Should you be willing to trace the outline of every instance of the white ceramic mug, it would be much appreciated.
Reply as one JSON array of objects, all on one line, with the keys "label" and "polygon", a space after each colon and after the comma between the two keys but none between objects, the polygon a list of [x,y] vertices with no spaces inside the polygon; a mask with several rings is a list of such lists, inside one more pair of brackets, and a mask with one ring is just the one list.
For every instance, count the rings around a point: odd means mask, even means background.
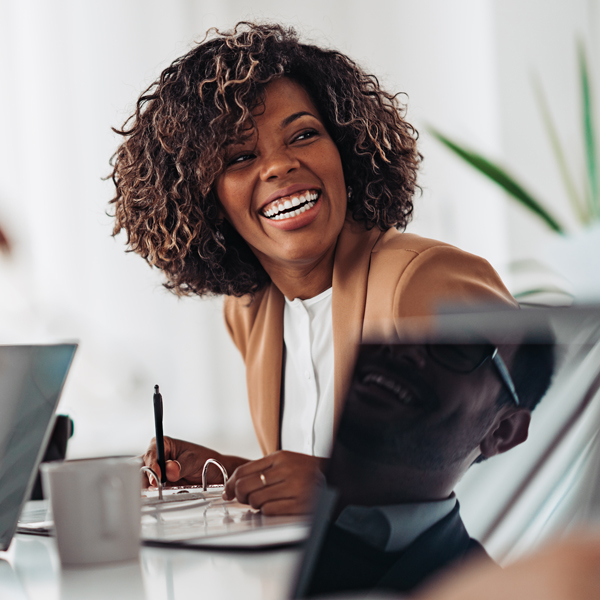
[{"label": "white ceramic mug", "polygon": [[139,556],[141,513],[141,459],[128,457],[107,457],[42,464],[42,478],[45,496],[49,497],[54,519],[58,549],[63,565],[84,565],[131,560]]}]

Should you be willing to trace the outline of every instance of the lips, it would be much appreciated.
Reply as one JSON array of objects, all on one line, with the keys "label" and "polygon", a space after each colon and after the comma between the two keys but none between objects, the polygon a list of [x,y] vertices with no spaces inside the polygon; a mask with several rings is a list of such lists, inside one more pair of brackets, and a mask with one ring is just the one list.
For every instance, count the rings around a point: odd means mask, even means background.
[{"label": "lips", "polygon": [[389,410],[399,406],[426,411],[435,410],[440,404],[439,399],[434,389],[419,370],[400,361],[391,360],[387,357],[378,355],[368,358],[364,357],[359,359],[360,366],[355,376],[353,384],[361,402]]},{"label": "lips", "polygon": [[287,195],[278,197],[272,201],[267,203],[260,211],[262,216],[275,221],[288,219],[299,215],[315,206],[320,196],[320,191],[312,189],[310,190],[306,189],[293,192]]},{"label": "lips", "polygon": [[369,372],[362,376],[360,380],[363,385],[373,385],[393,394],[398,399],[400,403],[407,406],[412,405],[418,402],[418,399],[416,395],[402,383],[393,378],[387,376],[377,372]]}]

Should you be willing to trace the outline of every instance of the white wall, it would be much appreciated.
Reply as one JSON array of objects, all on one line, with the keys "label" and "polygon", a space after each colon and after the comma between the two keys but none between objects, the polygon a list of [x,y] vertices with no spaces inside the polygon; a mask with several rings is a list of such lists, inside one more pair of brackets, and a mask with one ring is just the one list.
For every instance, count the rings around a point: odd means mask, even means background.
[{"label": "white wall", "polygon": [[[429,123],[508,161],[538,185],[552,186],[535,115],[530,101],[522,101],[530,61],[550,80],[549,89],[558,111],[572,110],[572,85],[561,82],[574,80],[573,60],[567,60],[573,31],[588,20],[588,11],[598,3],[581,0],[522,1],[510,0],[375,0],[281,2],[273,0],[238,1],[150,0],[4,0],[0,8],[0,217],[15,245],[12,259],[0,261],[0,341],[78,338],[81,345],[61,408],[75,417],[77,431],[71,447],[71,456],[142,451],[152,434],[151,394],[154,383],[160,383],[165,399],[165,433],[217,446],[222,450],[258,456],[246,404],[243,366],[221,323],[220,300],[177,299],[162,289],[160,273],[150,270],[138,256],[124,253],[124,239],[111,239],[111,220],[104,214],[112,194],[108,160],[119,141],[109,127],[121,125],[141,91],[175,58],[183,53],[213,25],[228,28],[241,19],[271,19],[297,25],[309,40],[341,49],[378,76],[390,90],[408,92],[408,118],[421,130]],[[421,149],[425,157],[421,180],[424,192],[409,230],[453,243],[488,258],[503,275],[509,258],[528,252],[530,231],[543,236],[527,217],[512,209],[497,190],[461,164],[423,132]]]},{"label": "white wall", "polygon": [[160,383],[165,401],[165,431],[171,435],[235,446],[240,432],[242,449],[259,452],[251,435],[241,360],[223,330],[220,301],[178,300],[161,288],[161,273],[151,271],[139,257],[124,253],[124,240],[110,238],[112,223],[105,213],[114,190],[111,182],[101,180],[110,172],[108,161],[118,142],[110,127],[121,125],[139,94],[172,59],[186,50],[192,37],[186,2],[173,3],[165,16],[162,2],[16,2],[4,5],[0,37],[9,52],[2,52],[2,131],[1,213],[15,245],[14,261],[2,289],[12,286],[12,313],[2,322],[3,340],[77,338],[82,343],[60,408],[76,417],[76,434],[71,448],[73,455],[143,451],[153,431],[151,400],[153,384]]},{"label": "white wall", "polygon": [[[582,193],[585,176],[584,147],[582,131],[580,84],[577,60],[577,41],[581,40],[586,46],[596,92],[594,106],[597,118],[600,118],[600,86],[598,55],[600,48],[598,44],[599,3],[594,0],[547,1],[543,0],[501,0],[494,4],[494,15],[496,34],[502,49],[498,54],[498,86],[501,111],[503,159],[505,163],[552,212],[573,231],[578,227],[553,155],[534,94],[532,80],[535,75],[541,82],[574,179]],[[536,254],[553,236],[549,229],[511,202],[509,209],[509,241],[512,257],[518,259]]]}]

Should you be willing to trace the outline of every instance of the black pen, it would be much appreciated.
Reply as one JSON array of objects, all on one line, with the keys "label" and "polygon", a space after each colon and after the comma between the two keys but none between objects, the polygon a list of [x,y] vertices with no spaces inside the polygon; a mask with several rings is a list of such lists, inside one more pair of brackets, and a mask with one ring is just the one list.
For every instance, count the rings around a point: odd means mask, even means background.
[{"label": "black pen", "polygon": [[163,431],[163,406],[162,397],[159,391],[159,386],[155,384],[154,388],[155,392],[153,398],[155,425],[156,442],[157,452],[157,459],[161,474],[161,483],[167,483]]}]

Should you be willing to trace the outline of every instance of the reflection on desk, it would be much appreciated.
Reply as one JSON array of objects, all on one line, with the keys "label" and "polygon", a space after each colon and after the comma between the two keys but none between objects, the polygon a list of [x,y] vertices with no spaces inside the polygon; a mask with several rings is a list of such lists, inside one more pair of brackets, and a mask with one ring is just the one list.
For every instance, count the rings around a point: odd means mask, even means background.
[{"label": "reflection on desk", "polygon": [[61,569],[54,539],[18,534],[8,551],[0,554],[0,596],[3,600],[74,599],[99,600],[152,600],[156,599],[187,600],[201,595],[212,600],[239,598],[246,600],[279,600],[288,597],[291,578],[300,556],[300,550],[296,548],[271,551],[247,552],[170,549],[142,547],[139,561],[100,567]]},{"label": "reflection on desk", "polygon": [[223,501],[220,490],[217,495],[209,496],[205,499],[181,499],[181,502],[168,502],[156,508],[152,505],[144,507],[142,513],[142,540],[146,543],[174,543],[186,547],[208,547],[257,549],[301,543],[307,538],[310,530],[310,521],[304,516],[265,516],[261,512],[234,501]]},{"label": "reflection on desk", "polygon": [[[222,489],[216,494],[189,494],[178,497],[166,494],[163,502],[146,504],[142,507],[142,521],[141,538],[144,543],[155,545],[176,545],[180,547],[246,549],[265,549],[297,544],[306,540],[310,530],[310,520],[305,516],[265,516],[261,512],[234,501],[222,500]],[[48,500],[28,501],[22,513],[17,531],[24,534],[53,535],[54,528]],[[144,498],[154,500],[145,493]]]}]

